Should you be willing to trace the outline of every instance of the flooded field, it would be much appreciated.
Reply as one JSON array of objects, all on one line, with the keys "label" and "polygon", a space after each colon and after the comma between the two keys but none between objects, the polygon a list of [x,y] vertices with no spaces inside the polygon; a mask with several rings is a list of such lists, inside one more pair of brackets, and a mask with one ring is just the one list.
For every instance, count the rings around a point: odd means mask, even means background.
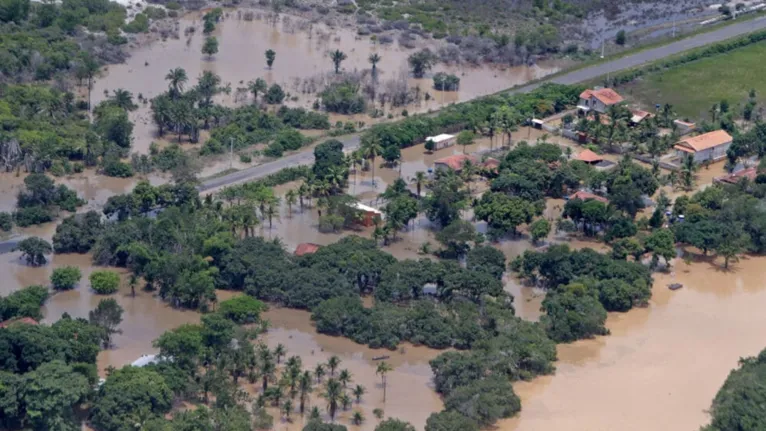
[{"label": "flooded field", "polygon": [[[416,51],[400,46],[395,42],[388,44],[375,43],[368,37],[357,36],[352,30],[344,28],[330,28],[321,24],[312,24],[300,18],[280,14],[275,21],[261,12],[256,12],[252,21],[243,20],[244,12],[229,11],[214,33],[219,41],[219,53],[209,59],[200,53],[204,38],[199,14],[192,14],[180,20],[181,37],[153,43],[136,49],[126,63],[109,66],[95,83],[92,94],[95,103],[105,98],[105,94],[121,87],[149,100],[167,89],[164,77],[170,69],[181,67],[185,69],[189,78],[188,87],[192,86],[203,71],[211,71],[221,76],[223,83],[231,83],[231,95],[221,97],[220,102],[232,107],[237,87],[244,87],[248,81],[263,77],[269,84],[279,83],[293,100],[287,104],[310,107],[316,99],[316,94],[304,94],[305,89],[316,85],[304,85],[307,79],[320,85],[326,80],[322,76],[332,71],[332,63],[327,55],[330,50],[341,49],[349,58],[342,63],[342,70],[350,72],[369,69],[368,56],[376,52],[383,58],[378,65],[380,83],[404,77],[411,87],[419,87],[422,93],[429,92],[433,98],[416,106],[398,107],[396,113],[406,108],[411,112],[426,111],[447,104],[491,93],[559,71],[556,63],[544,63],[529,67],[500,68],[438,65],[433,69],[433,73],[444,71],[458,75],[461,79],[460,91],[454,92],[441,92],[433,90],[430,74],[420,80],[407,78],[407,56]],[[148,104],[141,104],[140,108],[130,115],[135,124],[134,137],[134,151],[146,153],[155,133]],[[273,49],[277,54],[272,70],[266,68],[264,52],[268,49]],[[430,40],[417,40],[419,46],[426,47],[434,42]],[[192,26],[198,30],[188,36],[182,33]],[[333,122],[345,118],[332,116]],[[364,118],[368,124],[372,119]]]}]

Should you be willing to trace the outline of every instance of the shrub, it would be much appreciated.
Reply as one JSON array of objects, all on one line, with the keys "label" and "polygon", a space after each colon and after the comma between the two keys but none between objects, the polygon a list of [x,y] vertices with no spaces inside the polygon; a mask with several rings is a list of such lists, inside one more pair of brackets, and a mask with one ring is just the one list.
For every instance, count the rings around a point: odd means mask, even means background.
[{"label": "shrub", "polygon": [[6,212],[0,212],[0,230],[7,232],[11,230],[12,226],[13,218],[10,213]]},{"label": "shrub", "polygon": [[267,104],[281,104],[285,98],[285,94],[282,88],[278,84],[273,84],[268,90],[265,96],[265,100]]},{"label": "shrub", "polygon": [[52,285],[55,290],[72,290],[81,278],[81,272],[79,268],[72,266],[67,266],[65,267],[57,268],[53,270],[50,280]]},{"label": "shrub", "polygon": [[89,278],[92,288],[96,293],[105,295],[115,293],[119,289],[120,279],[119,275],[115,272],[106,270],[99,270],[92,273]]},{"label": "shrub", "polygon": [[45,223],[52,221],[54,216],[50,209],[40,206],[31,206],[33,207],[18,208],[14,215],[15,220],[17,225],[21,227],[27,227],[33,225]]}]

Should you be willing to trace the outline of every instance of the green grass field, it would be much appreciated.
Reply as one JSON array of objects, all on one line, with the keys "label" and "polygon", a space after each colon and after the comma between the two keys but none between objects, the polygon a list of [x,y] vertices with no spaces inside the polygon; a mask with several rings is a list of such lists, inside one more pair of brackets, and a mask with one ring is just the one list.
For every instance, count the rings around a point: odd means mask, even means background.
[{"label": "green grass field", "polygon": [[766,43],[761,42],[727,53],[704,59],[673,68],[660,73],[652,73],[618,90],[634,100],[642,103],[647,107],[652,107],[656,104],[670,103],[680,116],[695,120],[711,118],[709,112],[712,105],[726,99],[732,108],[739,112],[747,100],[750,89],[755,89],[759,103],[766,101],[766,74],[763,69],[766,64]]}]

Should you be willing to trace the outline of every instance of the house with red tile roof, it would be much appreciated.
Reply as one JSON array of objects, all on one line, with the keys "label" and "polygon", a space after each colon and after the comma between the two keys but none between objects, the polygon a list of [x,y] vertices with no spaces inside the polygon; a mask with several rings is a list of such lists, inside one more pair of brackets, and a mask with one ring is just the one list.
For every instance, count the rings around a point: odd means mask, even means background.
[{"label": "house with red tile roof", "polygon": [[676,143],[675,147],[678,157],[684,157],[688,154],[693,156],[695,163],[701,163],[707,161],[711,162],[720,160],[726,157],[726,152],[732,143],[733,139],[725,130],[718,130],[711,132],[686,138]]},{"label": "house with red tile roof", "polygon": [[461,171],[466,162],[470,162],[473,164],[477,164],[478,160],[475,156],[463,154],[458,154],[439,159],[434,162],[434,166],[435,170],[442,170],[449,169],[457,172]]},{"label": "house with red tile roof", "polygon": [[625,100],[617,92],[609,88],[599,88],[594,90],[587,89],[580,94],[580,100],[577,107],[581,112],[589,112],[594,111],[606,114],[608,107],[622,103]]},{"label": "house with red tile roof", "polygon": [[751,181],[754,181],[758,174],[756,167],[750,167],[724,176],[718,177],[714,179],[715,182],[733,184],[737,184],[742,178],[746,178]]},{"label": "house with red tile roof", "polygon": [[302,256],[308,254],[312,254],[318,251],[321,246],[317,244],[311,243],[300,243],[296,248],[294,252],[294,256]]},{"label": "house with red tile roof", "polygon": [[586,149],[573,158],[576,160],[582,161],[589,164],[596,164],[604,160],[601,156],[594,152],[588,149]]},{"label": "house with red tile roof", "polygon": [[605,204],[609,204],[609,200],[601,196],[582,190],[581,190],[569,196],[569,200],[578,199],[583,201],[592,200],[596,200]]}]

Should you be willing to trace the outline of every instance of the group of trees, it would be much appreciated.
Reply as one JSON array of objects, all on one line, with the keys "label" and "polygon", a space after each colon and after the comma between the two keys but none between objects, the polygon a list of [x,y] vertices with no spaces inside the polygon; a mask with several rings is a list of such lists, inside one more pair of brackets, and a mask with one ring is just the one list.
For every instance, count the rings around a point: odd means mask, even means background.
[{"label": "group of trees", "polygon": [[55,218],[59,210],[73,212],[86,202],[79,198],[75,192],[63,185],[56,186],[51,178],[41,173],[34,173],[24,177],[24,187],[19,193],[17,199],[17,209],[13,216],[15,223],[22,227],[49,222]]},{"label": "group of trees", "polygon": [[[51,325],[38,324],[24,320],[7,324],[0,329],[0,395],[0,425],[5,429],[77,429],[80,425],[79,412],[90,404],[94,396],[93,390],[98,380],[96,361],[100,346],[108,347],[111,334],[118,332],[117,327],[121,320],[122,308],[112,299],[100,302],[95,310],[91,311],[88,319],[74,319],[65,313],[61,319]],[[41,318],[40,308],[48,296],[47,289],[40,286],[30,286],[0,299],[0,312],[4,321],[26,317],[37,320]]]},{"label": "group of trees", "polygon": [[766,414],[762,401],[766,395],[763,384],[766,380],[766,349],[754,357],[740,358],[739,367],[731,371],[723,385],[714,398],[710,410],[710,414],[712,418],[710,425],[703,427],[702,431],[747,430],[754,430],[766,426]]}]

